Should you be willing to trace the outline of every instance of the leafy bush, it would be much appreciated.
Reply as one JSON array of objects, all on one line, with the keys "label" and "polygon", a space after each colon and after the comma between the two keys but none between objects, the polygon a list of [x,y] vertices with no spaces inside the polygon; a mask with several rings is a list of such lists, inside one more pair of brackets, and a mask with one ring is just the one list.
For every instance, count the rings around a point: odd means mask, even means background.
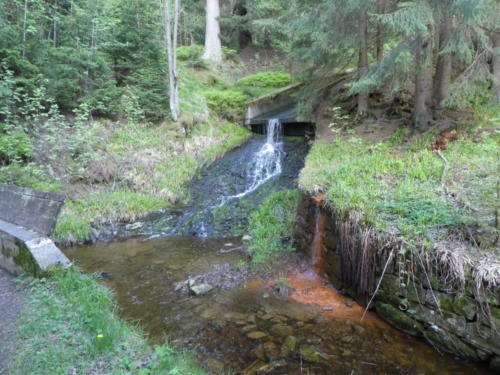
[{"label": "leafy bush", "polygon": [[240,86],[249,86],[266,87],[270,87],[277,88],[286,86],[292,83],[293,79],[289,73],[279,72],[258,72],[260,73],[253,74],[240,79],[237,83]]},{"label": "leafy bush", "polygon": [[264,263],[272,256],[281,251],[293,251],[294,249],[291,242],[293,227],[295,221],[296,211],[299,194],[297,190],[289,190],[276,193],[272,195],[260,206],[258,210],[251,215],[249,223],[249,231],[251,238],[249,246],[252,256],[252,262],[259,264]]},{"label": "leafy bush", "polygon": [[201,58],[201,56],[203,52],[204,47],[201,45],[192,44],[194,45],[184,46],[179,46],[177,49],[177,56],[179,60],[184,61],[193,60]]},{"label": "leafy bush", "polygon": [[242,93],[237,91],[212,89],[205,92],[205,98],[210,109],[221,117],[231,121],[237,121],[242,119],[247,97]]},{"label": "leafy bush", "polygon": [[0,123],[0,165],[6,165],[16,161],[26,161],[32,157],[32,146],[29,138],[23,131],[2,131],[3,125]]}]

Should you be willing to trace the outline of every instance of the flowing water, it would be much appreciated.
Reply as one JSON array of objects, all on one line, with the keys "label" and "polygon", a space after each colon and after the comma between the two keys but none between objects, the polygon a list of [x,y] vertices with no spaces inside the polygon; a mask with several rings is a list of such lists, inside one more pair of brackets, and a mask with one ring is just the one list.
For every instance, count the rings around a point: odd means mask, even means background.
[{"label": "flowing water", "polygon": [[246,257],[240,253],[223,251],[240,246],[238,238],[199,238],[191,236],[173,236],[150,240],[138,238],[123,242],[103,243],[85,247],[66,249],[65,253],[86,272],[105,272],[111,276],[103,281],[115,292],[123,316],[139,322],[149,334],[153,342],[160,343],[166,338],[175,346],[195,350],[201,363],[215,369],[221,367],[239,374],[353,374],[488,374],[487,370],[479,366],[440,355],[429,346],[391,328],[370,312],[361,322],[363,308],[350,299],[341,295],[311,269],[305,266],[297,267],[276,280],[275,285],[285,284],[293,290],[289,297],[280,296],[272,282],[250,281],[232,289],[216,288],[206,295],[195,297],[174,291],[177,282],[212,271],[217,264],[220,270],[219,281],[222,286],[232,279],[238,279],[242,273],[235,264]]},{"label": "flowing water", "polygon": [[249,139],[246,143],[231,151],[201,172],[190,186],[190,201],[187,206],[167,212],[156,212],[140,222],[140,226],[120,225],[113,228],[113,238],[128,238],[134,235],[144,235],[158,237],[174,235],[194,235],[200,237],[228,237],[244,234],[250,213],[257,207],[273,192],[295,188],[298,175],[304,164],[304,160],[309,148],[303,137],[282,137],[281,123],[277,120],[270,120],[265,135],[256,135]]},{"label": "flowing water", "polygon": [[[86,272],[106,272],[104,282],[115,291],[123,316],[138,321],[150,336],[152,342],[161,343],[167,338],[173,345],[194,350],[200,362],[216,373],[222,369],[245,374],[453,374],[488,374],[487,370],[481,366],[441,356],[428,345],[393,329],[369,312],[362,321],[363,307],[339,293],[324,279],[322,234],[325,224],[325,213],[318,207],[316,230],[311,250],[312,261],[310,265],[298,255],[288,256],[293,264],[287,269],[272,269],[280,275],[264,282],[251,279],[252,275],[241,264],[247,256],[238,250],[242,246],[239,237],[228,237],[243,233],[250,213],[272,192],[293,187],[308,147],[304,141],[282,138],[280,121],[269,121],[266,137],[256,136],[206,169],[192,185],[190,206],[177,211],[156,213],[132,230],[122,227],[123,235],[142,234],[122,242],[104,243],[64,250],[69,257]],[[197,297],[176,291],[178,283],[204,274],[215,288],[207,294]]]}]

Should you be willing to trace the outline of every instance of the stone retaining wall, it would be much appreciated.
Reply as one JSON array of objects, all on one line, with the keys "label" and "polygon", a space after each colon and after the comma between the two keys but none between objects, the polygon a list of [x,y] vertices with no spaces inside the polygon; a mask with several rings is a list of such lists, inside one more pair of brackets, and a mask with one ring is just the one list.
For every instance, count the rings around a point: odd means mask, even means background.
[{"label": "stone retaining wall", "polygon": [[[441,351],[476,361],[487,361],[495,371],[500,371],[500,292],[490,293],[486,296],[489,303],[487,307],[479,302],[472,286],[472,280],[468,280],[464,291],[458,292],[444,287],[438,278],[428,274],[416,275],[410,279],[399,276],[397,264],[393,262],[388,265],[372,304],[379,316],[397,328],[411,335],[423,337],[436,348]],[[371,296],[362,293],[356,285],[346,283],[346,270],[342,269],[341,257],[347,255],[338,253],[341,248],[339,222],[332,211],[327,211],[328,218],[324,236],[328,277],[339,290],[350,295],[365,306]],[[299,202],[298,213],[294,236],[299,249],[309,254],[315,229],[315,218],[318,212],[318,208],[307,194],[303,194]],[[374,272],[374,285],[378,285],[387,257],[377,257]],[[351,234],[356,237],[356,231]]]},{"label": "stone retaining wall", "polygon": [[34,276],[41,276],[51,269],[58,266],[66,267],[70,265],[70,261],[67,258],[55,245],[50,239],[33,231],[27,230],[19,226],[0,220],[0,267],[12,274],[17,276],[24,271]]}]

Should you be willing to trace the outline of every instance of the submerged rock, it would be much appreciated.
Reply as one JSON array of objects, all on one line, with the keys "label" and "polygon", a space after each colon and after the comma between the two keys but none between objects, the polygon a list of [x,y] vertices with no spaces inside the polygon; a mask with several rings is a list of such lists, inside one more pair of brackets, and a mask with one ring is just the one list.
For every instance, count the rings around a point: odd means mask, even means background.
[{"label": "submerged rock", "polygon": [[203,284],[195,284],[190,286],[190,291],[196,295],[196,296],[203,295],[211,291],[214,288],[210,285],[201,283]]},{"label": "submerged rock", "polygon": [[271,360],[273,360],[279,358],[280,354],[280,350],[278,350],[278,348],[275,343],[269,341],[269,342],[264,343],[263,348],[264,346],[265,355]]},{"label": "submerged rock", "polygon": [[276,324],[272,326],[270,330],[272,334],[276,336],[283,337],[291,336],[293,333],[293,328],[287,325],[283,324]]},{"label": "submerged rock", "polygon": [[391,305],[378,302],[375,306],[377,312],[383,319],[387,321],[394,326],[407,333],[416,336],[420,336],[423,330],[423,329],[420,323],[413,319],[403,312]]},{"label": "submerged rock", "polygon": [[285,340],[281,348],[281,353],[283,357],[287,357],[294,352],[296,348],[298,343],[298,339],[294,336],[288,336]]},{"label": "submerged rock", "polygon": [[267,333],[259,331],[252,331],[254,332],[250,332],[247,336],[252,339],[258,340],[268,336]]},{"label": "submerged rock", "polygon": [[500,356],[494,356],[491,360],[489,365],[491,370],[492,370],[495,372],[500,373]]},{"label": "submerged rock", "polygon": [[300,354],[303,359],[308,362],[313,362],[311,363],[319,362],[321,359],[321,355],[313,346],[305,345],[300,348]]}]

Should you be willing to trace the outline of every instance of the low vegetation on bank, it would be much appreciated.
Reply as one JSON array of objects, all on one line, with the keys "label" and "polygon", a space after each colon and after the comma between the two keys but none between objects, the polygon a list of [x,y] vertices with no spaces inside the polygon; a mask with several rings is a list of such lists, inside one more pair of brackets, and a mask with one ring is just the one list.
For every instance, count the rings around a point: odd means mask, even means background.
[{"label": "low vegetation on bank", "polygon": [[268,197],[250,217],[249,226],[249,233],[250,237],[249,248],[252,258],[253,264],[260,264],[264,263],[277,254],[284,251],[295,251],[292,241],[293,227],[295,222],[299,193],[297,190],[289,190],[275,193]]},{"label": "low vegetation on bank", "polygon": [[[135,90],[123,90],[114,118],[92,118],[88,105],[82,104],[69,115],[60,111],[55,100],[49,97],[43,86],[29,98],[14,100],[4,107],[5,123],[0,123],[0,182],[65,193],[68,197],[54,232],[54,240],[65,244],[78,243],[89,239],[93,228],[107,222],[130,222],[156,210],[165,209],[184,203],[189,199],[187,186],[199,170],[241,143],[250,136],[250,131],[236,124],[243,119],[245,104],[251,97],[275,90],[292,82],[292,78],[288,73],[264,72],[246,76],[239,80],[223,79],[219,70],[208,68],[201,58],[202,46],[180,46],[180,92],[182,113],[177,123],[168,120],[152,122]],[[2,86],[13,92],[17,89],[12,75],[7,74],[2,81]],[[236,57],[227,52],[227,64],[237,65]]]},{"label": "low vegetation on bank", "polygon": [[498,166],[500,139],[498,127],[499,114],[497,105],[483,113],[480,120],[473,124],[464,124],[451,131],[441,134],[430,133],[417,137],[410,137],[405,127],[398,128],[386,141],[374,143],[357,136],[355,130],[339,131],[332,143],[317,141],[312,148],[300,177],[299,185],[302,189],[314,194],[325,194],[326,203],[336,215],[336,219],[345,222],[356,221],[365,235],[376,236],[397,241],[400,256],[416,251],[426,259],[444,262],[439,272],[451,285],[464,287],[466,275],[472,275],[478,286],[493,289],[500,284],[498,249],[499,234],[498,219]]},{"label": "low vegetation on bank", "polygon": [[99,283],[96,276],[86,276],[74,268],[64,270],[58,270],[48,278],[36,279],[23,279],[22,283],[27,291],[27,303],[20,316],[13,353],[17,353],[10,360],[8,366],[11,375],[26,375],[45,374],[56,375],[79,374],[136,375],[185,374],[200,375],[205,373],[194,361],[189,353],[177,351],[166,345],[151,347],[140,329],[120,319],[117,314],[117,309],[110,290]]}]

